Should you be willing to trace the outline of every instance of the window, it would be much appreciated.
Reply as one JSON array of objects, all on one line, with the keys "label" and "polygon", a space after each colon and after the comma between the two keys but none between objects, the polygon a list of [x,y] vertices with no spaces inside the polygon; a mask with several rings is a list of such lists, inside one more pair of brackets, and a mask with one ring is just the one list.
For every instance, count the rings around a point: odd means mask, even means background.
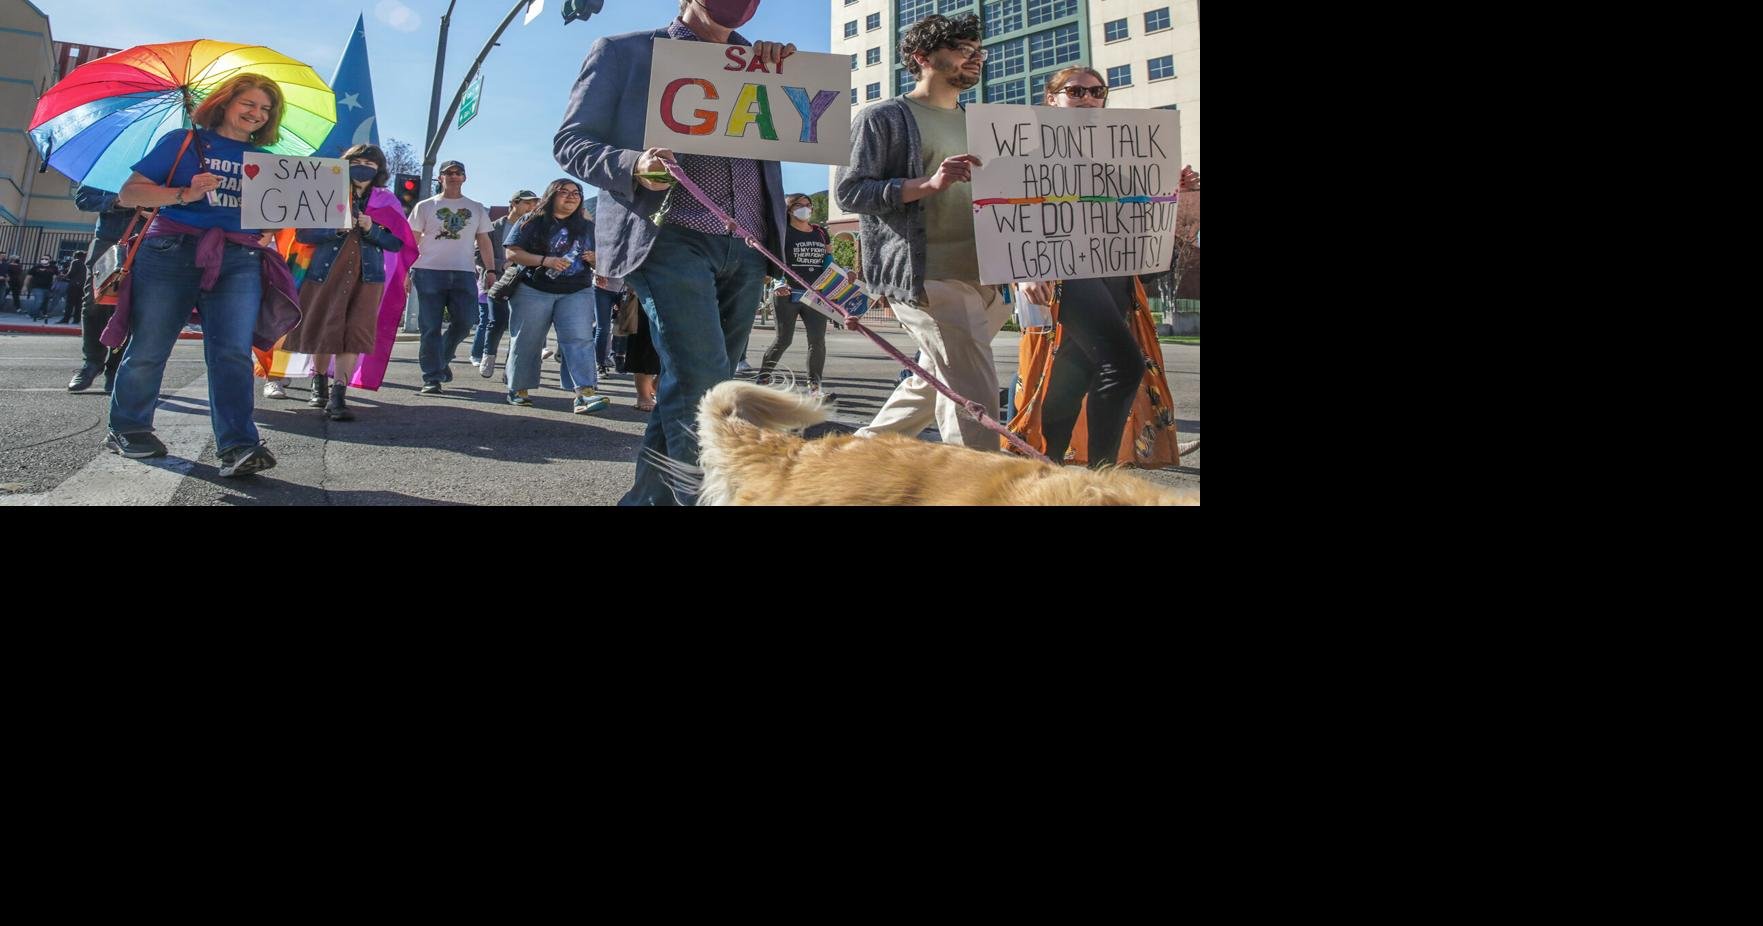
[{"label": "window", "polygon": [[1076,15],[1077,0],[1027,0],[1027,25],[1032,26],[1049,22],[1062,17]]},{"label": "window", "polygon": [[1171,28],[1169,8],[1167,7],[1145,13],[1145,31],[1149,33]]},{"label": "window", "polygon": [[1025,70],[1024,43],[1023,39],[1016,39],[987,46],[989,54],[984,64],[984,77],[987,82],[1015,75],[1023,74]]},{"label": "window", "polygon": [[971,88],[959,94],[958,103],[962,105],[966,105],[974,103],[978,101],[978,93],[977,88]]},{"label": "window", "polygon": [[1113,42],[1129,38],[1128,21],[1123,18],[1116,20],[1110,21],[1105,24],[1105,42]]},{"label": "window", "polygon": [[850,101],[852,105],[856,105],[858,102],[858,92],[857,88],[853,87],[850,92]]},{"label": "window", "polygon": [[881,52],[879,47],[872,47],[867,50],[865,62],[866,66],[879,64],[881,59]]},{"label": "window", "polygon": [[855,37],[858,33],[858,24],[855,19],[844,24],[844,38],[850,38]]},{"label": "window", "polygon": [[938,12],[941,14],[946,14],[971,7],[974,0],[939,0],[938,5]]},{"label": "window", "polygon": [[1167,55],[1157,58],[1151,59],[1147,62],[1149,79],[1154,81],[1176,76],[1173,61],[1173,55]]},{"label": "window", "polygon": [[852,71],[858,69],[858,56],[856,53],[852,53],[850,57],[851,59],[850,63]]},{"label": "window", "polygon": [[871,101],[879,99],[881,95],[881,84],[878,82],[871,82],[866,86],[865,95],[866,101]]},{"label": "window", "polygon": [[902,31],[910,25],[920,20],[934,12],[936,7],[935,0],[899,0],[896,10],[896,24],[898,29]]},{"label": "window", "polygon": [[896,95],[905,94],[914,88],[916,81],[906,69],[902,68],[897,71],[896,82]]},{"label": "window", "polygon": [[1036,70],[1079,59],[1081,52],[1077,24],[1070,24],[1046,31],[1028,37],[1030,67]]},{"label": "window", "polygon": [[1131,86],[1132,81],[1130,64],[1107,68],[1107,83],[1110,88]]},{"label": "window", "polygon": [[1029,82],[1029,101],[1031,105],[1045,105],[1045,87],[1052,75],[1048,73],[1032,76]]},{"label": "window", "polygon": [[848,6],[853,5],[858,1],[856,0],[844,0],[844,5]]},{"label": "window", "polygon": [[983,35],[994,36],[1016,31],[1023,27],[1022,0],[987,0],[982,9]]},{"label": "window", "polygon": [[1019,78],[1012,80],[994,83],[988,80],[985,86],[985,102],[990,103],[1022,104],[1027,102],[1024,78]]},{"label": "window", "polygon": [[866,19],[866,31],[873,31],[880,28],[881,20],[881,13],[874,13],[868,15]]}]

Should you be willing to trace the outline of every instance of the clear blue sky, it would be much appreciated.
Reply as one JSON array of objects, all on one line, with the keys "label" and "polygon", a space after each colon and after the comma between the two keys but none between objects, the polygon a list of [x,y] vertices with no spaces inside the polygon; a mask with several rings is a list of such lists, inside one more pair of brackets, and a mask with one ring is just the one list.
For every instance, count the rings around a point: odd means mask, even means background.
[{"label": "clear blue sky", "polygon": [[[447,0],[307,0],[269,4],[190,0],[121,3],[116,0],[32,0],[50,19],[54,40],[111,47],[202,38],[263,45],[310,64],[325,81],[331,78],[358,15],[364,15],[381,141],[400,138],[420,150],[426,129],[440,16],[447,10]],[[463,129],[450,128],[436,162],[454,157],[468,165],[467,195],[495,206],[519,187],[541,191],[546,183],[564,174],[551,155],[552,142],[582,60],[598,36],[663,26],[677,9],[675,0],[606,0],[605,10],[585,22],[561,23],[562,0],[544,0],[545,10],[528,26],[519,15],[486,59],[484,93],[479,115]],[[800,50],[826,52],[830,46],[830,8],[826,0],[763,0],[755,19],[739,31],[750,39],[794,42]],[[475,56],[513,4],[513,0],[457,0],[449,32],[441,106],[442,114]],[[785,163],[782,170],[788,191],[812,193],[827,188],[826,166]]]}]

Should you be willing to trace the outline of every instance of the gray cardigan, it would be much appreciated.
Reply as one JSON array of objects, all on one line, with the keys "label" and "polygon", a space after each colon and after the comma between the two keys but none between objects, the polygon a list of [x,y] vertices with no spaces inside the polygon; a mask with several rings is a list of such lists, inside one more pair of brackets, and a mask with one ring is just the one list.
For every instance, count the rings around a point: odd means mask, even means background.
[{"label": "gray cardigan", "polygon": [[835,191],[840,209],[859,215],[862,289],[869,295],[922,305],[928,301],[923,286],[927,261],[927,235],[921,202],[903,202],[904,181],[922,175],[922,148],[916,121],[905,102],[896,96],[860,110],[852,124],[850,166],[837,169]]}]

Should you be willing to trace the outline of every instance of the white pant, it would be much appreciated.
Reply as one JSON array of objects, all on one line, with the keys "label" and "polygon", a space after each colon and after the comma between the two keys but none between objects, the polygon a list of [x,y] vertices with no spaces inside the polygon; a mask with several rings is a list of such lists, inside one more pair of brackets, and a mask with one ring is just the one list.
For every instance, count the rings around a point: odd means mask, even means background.
[{"label": "white pant", "polygon": [[[981,403],[994,419],[999,414],[998,399],[999,389],[991,342],[1009,318],[1010,309],[996,287],[946,280],[925,281],[927,304],[891,303],[895,315],[923,352],[919,364],[961,396]],[[999,450],[999,436],[970,416],[915,374],[897,386],[869,425],[856,432],[861,438],[884,432],[915,436],[934,420],[944,442],[981,450]]]}]

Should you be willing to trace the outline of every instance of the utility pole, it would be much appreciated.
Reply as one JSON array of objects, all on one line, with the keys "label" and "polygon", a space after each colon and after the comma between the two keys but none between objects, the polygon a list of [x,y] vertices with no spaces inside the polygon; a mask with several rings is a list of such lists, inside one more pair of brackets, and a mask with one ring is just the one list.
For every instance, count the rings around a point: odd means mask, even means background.
[{"label": "utility pole", "polygon": [[[530,4],[533,0],[517,0],[500,25],[484,45],[468,71],[445,114],[436,127],[431,120],[431,137],[424,158],[424,182],[427,183],[441,144],[466,91],[488,54],[517,15]],[[440,84],[437,77],[434,101],[438,104]]]},{"label": "utility pole", "polygon": [[421,198],[427,198],[430,194],[434,163],[433,142],[436,133],[446,49],[451,15],[457,0],[450,0],[447,10],[441,18],[427,130],[424,147],[425,157],[422,165],[419,192]]}]

